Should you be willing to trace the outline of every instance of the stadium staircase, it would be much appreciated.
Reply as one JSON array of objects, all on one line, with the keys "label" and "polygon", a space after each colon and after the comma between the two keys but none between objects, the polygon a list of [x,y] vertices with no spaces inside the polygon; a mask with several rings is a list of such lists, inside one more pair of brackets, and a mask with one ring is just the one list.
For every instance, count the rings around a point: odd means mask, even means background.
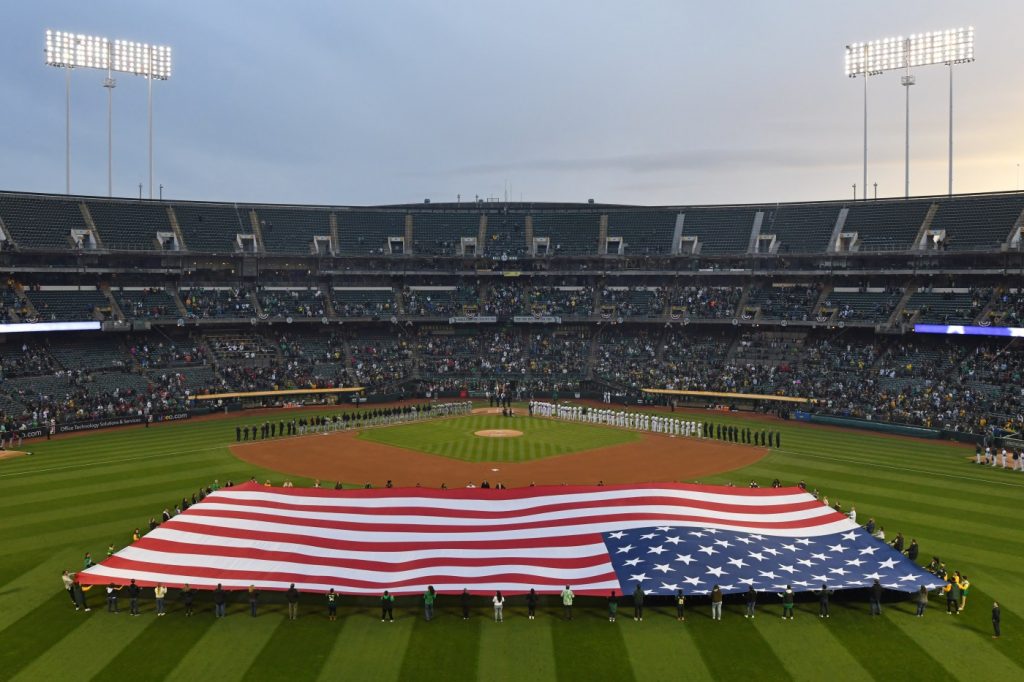
[{"label": "stadium staircase", "polygon": [[995,304],[998,300],[1000,293],[999,287],[994,287],[992,291],[991,295],[979,314],[972,322],[972,324],[981,324],[987,320],[991,320],[993,317],[992,311]]},{"label": "stadium staircase", "polygon": [[486,250],[487,238],[487,219],[486,215],[481,215],[479,224],[477,240],[477,251],[478,255],[482,256],[486,255],[487,249]]},{"label": "stadium staircase", "polygon": [[903,295],[900,299],[885,325],[888,328],[894,328],[898,327],[903,319],[903,315],[905,308],[913,295],[918,289],[917,284],[909,284],[906,288]]},{"label": "stadium staircase", "polygon": [[20,305],[21,310],[26,312],[29,319],[38,319],[39,315],[38,311],[34,306],[30,299],[26,295],[24,286],[19,282],[15,282],[13,288],[15,297]]},{"label": "stadium staircase", "polygon": [[92,217],[91,212],[86,203],[83,202],[79,204],[83,219],[88,228],[91,230],[93,239],[95,240],[97,249],[104,249],[104,247],[101,236]]},{"label": "stadium staircase", "polygon": [[608,214],[602,214],[600,217],[599,227],[598,246],[597,253],[600,255],[607,255]]},{"label": "stadium staircase", "polygon": [[105,298],[110,308],[112,315],[116,320],[125,321],[126,319],[124,314],[111,291],[109,283],[105,282],[101,282],[97,287],[100,292]]},{"label": "stadium staircase", "polygon": [[524,225],[525,247],[526,253],[533,254],[533,217],[529,215],[525,217]]},{"label": "stadium staircase", "polygon": [[932,203],[929,208],[920,227],[917,235],[913,244],[912,249],[919,249],[924,242],[926,234],[930,229],[935,217],[938,212],[940,207],[938,203]]},{"label": "stadium staircase", "polygon": [[255,209],[250,209],[248,215],[251,227],[256,243],[257,253],[266,253],[264,246],[262,231],[259,217]]},{"label": "stadium staircase", "polygon": [[187,250],[188,247],[184,239],[183,233],[178,222],[176,214],[172,206],[168,205],[166,209],[169,221],[178,243],[180,250]]},{"label": "stadium staircase", "polygon": [[[331,248],[332,254],[337,254],[340,249],[340,241],[339,237],[337,216],[333,211],[329,215],[329,226],[331,242]],[[333,312],[333,305],[329,307]]]},{"label": "stadium staircase", "polygon": [[184,319],[188,317],[188,313],[180,296],[177,288],[172,282],[164,288],[174,303],[180,318]]},{"label": "stadium staircase", "polygon": [[818,299],[811,311],[811,319],[814,320],[820,315],[822,307],[828,299],[831,293],[833,286],[828,284],[821,286],[821,291]]}]

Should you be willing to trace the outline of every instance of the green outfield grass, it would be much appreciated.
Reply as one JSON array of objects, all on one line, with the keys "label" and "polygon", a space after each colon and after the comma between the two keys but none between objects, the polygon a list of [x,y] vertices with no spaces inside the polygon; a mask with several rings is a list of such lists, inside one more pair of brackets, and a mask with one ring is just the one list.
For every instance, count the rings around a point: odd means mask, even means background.
[{"label": "green outfield grass", "polygon": [[[359,438],[467,461],[498,461],[513,462],[534,460],[555,455],[636,441],[640,435],[628,431],[585,424],[524,417],[505,418],[499,415],[476,415],[421,422],[387,428],[370,429],[360,434]],[[474,432],[493,429],[512,429],[522,431],[524,435],[511,438],[491,438],[474,436]]]},{"label": "green outfield grass", "polygon": [[[282,604],[267,604],[258,618],[249,618],[242,603],[232,604],[227,620],[216,621],[206,603],[192,619],[185,619],[174,599],[166,618],[156,618],[147,598],[140,618],[104,613],[98,589],[90,591],[92,613],[75,612],[59,582],[62,568],[79,569],[86,550],[101,558],[108,544],[126,545],[132,529],[214,478],[242,480],[253,474],[280,483],[283,475],[255,469],[230,455],[235,423],[262,422],[262,416],[111,431],[29,446],[36,454],[0,464],[0,679],[33,680],[328,680],[549,680],[799,679],[810,680],[925,679],[1024,680],[1024,523],[1019,522],[1024,494],[1024,474],[985,469],[967,463],[968,450],[934,443],[791,424],[780,424],[783,446],[752,466],[704,482],[745,484],[754,478],[765,486],[776,476],[789,485],[802,479],[845,505],[856,504],[862,521],[873,515],[891,534],[900,531],[920,541],[923,561],[935,553],[971,578],[973,586],[965,615],[946,616],[935,598],[925,619],[914,619],[909,602],[891,602],[880,618],[871,618],[860,599],[837,600],[829,622],[815,618],[816,604],[798,603],[796,621],[780,621],[778,605],[765,602],[756,621],[743,620],[741,604],[727,602],[723,622],[711,622],[707,606],[694,601],[687,623],[676,623],[668,605],[654,605],[642,624],[633,622],[624,601],[617,624],[607,623],[602,602],[583,600],[574,621],[564,623],[550,597],[535,621],[525,619],[525,607],[513,597],[501,625],[491,622],[484,599],[468,623],[457,617],[454,599],[442,596],[439,617],[426,624],[414,598],[400,598],[394,624],[380,624],[372,602],[345,600],[336,623],[329,623],[317,597],[308,596],[298,621],[288,622]],[[1003,604],[1003,639],[992,640],[988,611],[994,597]],[[712,416],[714,421],[744,424],[742,417]],[[622,434],[594,428],[603,439]]]}]

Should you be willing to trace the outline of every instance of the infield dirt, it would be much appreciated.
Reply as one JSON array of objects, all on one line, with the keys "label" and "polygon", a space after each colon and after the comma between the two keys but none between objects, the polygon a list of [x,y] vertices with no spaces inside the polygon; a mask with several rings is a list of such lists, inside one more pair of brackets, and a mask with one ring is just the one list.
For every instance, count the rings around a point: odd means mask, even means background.
[{"label": "infield dirt", "polygon": [[231,445],[231,452],[241,460],[288,475],[357,484],[368,482],[379,488],[389,479],[398,487],[421,485],[428,487],[461,487],[471,482],[478,486],[482,480],[514,487],[531,485],[594,484],[600,481],[610,484],[687,481],[747,466],[769,453],[767,449],[698,439],[642,433],[638,442],[588,450],[523,462],[469,462],[358,439],[359,430]]}]

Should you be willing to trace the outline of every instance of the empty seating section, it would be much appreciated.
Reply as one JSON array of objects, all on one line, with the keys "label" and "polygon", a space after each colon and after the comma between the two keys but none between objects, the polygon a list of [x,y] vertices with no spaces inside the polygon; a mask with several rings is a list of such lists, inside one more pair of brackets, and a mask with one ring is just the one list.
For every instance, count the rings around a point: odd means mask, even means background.
[{"label": "empty seating section", "polygon": [[[265,252],[272,253],[309,254],[313,252],[314,237],[331,237],[329,211],[322,209],[264,207],[255,207]],[[241,209],[242,216],[248,221],[250,208]]]},{"label": "empty seating section", "polygon": [[257,295],[263,313],[271,317],[315,317],[320,318],[326,316],[326,304],[322,293],[319,289],[297,288],[279,289],[267,288],[259,291]]},{"label": "empty seating section", "polygon": [[342,317],[366,317],[386,315],[393,315],[396,311],[396,302],[394,289],[388,288],[344,288],[334,287],[331,293],[334,310],[336,315]]},{"label": "empty seating section", "polygon": [[405,212],[383,211],[346,210],[336,212],[338,227],[339,248],[341,255],[356,256],[379,255],[390,253],[388,243],[390,237],[405,237]]},{"label": "empty seating section", "polygon": [[308,329],[304,330],[300,328],[282,335],[277,342],[278,348],[285,359],[302,363],[312,363],[326,361],[345,363],[346,358],[345,343],[335,332],[319,333]]},{"label": "empty seating section", "polygon": [[939,200],[939,209],[932,222],[931,230],[946,230],[945,249],[950,251],[967,250],[996,250],[1009,239],[1012,228],[1024,209],[1024,196],[1018,195],[974,197],[961,197],[951,200]]},{"label": "empty seating section", "polygon": [[888,319],[897,306],[903,294],[903,290],[899,288],[883,289],[847,289],[835,288],[828,296],[823,304],[823,310],[828,309],[835,310],[836,320],[849,321],[868,321],[874,323],[882,323]]},{"label": "empty seating section", "polygon": [[12,314],[19,314],[22,308],[22,304],[15,291],[8,286],[4,285],[0,285],[0,321],[6,322],[14,320]]},{"label": "empty seating section", "polygon": [[903,250],[911,249],[928,212],[931,202],[927,200],[897,200],[899,201],[865,202],[848,206],[849,210],[841,232],[856,232],[858,236],[858,250],[863,252]]},{"label": "empty seating section", "polygon": [[766,319],[796,320],[805,321],[810,320],[813,309],[817,302],[820,291],[815,287],[798,285],[796,286],[780,286],[752,287],[747,302],[748,307],[759,307],[761,318]]},{"label": "empty seating section", "polygon": [[789,205],[766,209],[761,228],[761,234],[775,234],[779,242],[778,253],[818,253],[826,251],[839,214],[839,208],[833,204]]},{"label": "empty seating section", "polygon": [[742,254],[747,252],[757,209],[752,207],[696,208],[686,209],[682,232],[682,236],[696,236],[699,242],[701,255],[721,255]]},{"label": "empty seating section", "polygon": [[89,336],[82,336],[71,339],[58,337],[52,340],[49,347],[50,354],[67,370],[76,370],[80,369],[95,370],[130,367],[131,359],[126,353],[118,338],[111,339],[107,334],[96,332]]},{"label": "empty seating section", "polygon": [[602,306],[614,306],[616,317],[657,317],[664,314],[665,306],[663,296],[664,292],[660,288],[652,287],[606,287],[602,293]]},{"label": "empty seating section", "polygon": [[240,288],[220,287],[203,288],[199,287],[184,287],[179,290],[179,295],[189,317],[202,319],[211,318],[249,318],[255,315],[255,310],[250,299],[248,291]]},{"label": "empty seating section", "polygon": [[489,213],[487,217],[486,244],[477,246],[482,249],[483,255],[495,258],[519,258],[527,253],[525,230],[525,215],[517,213]]},{"label": "empty seating section", "polygon": [[235,253],[238,249],[237,234],[251,234],[251,223],[247,214],[233,206],[221,204],[180,204],[174,206],[174,211],[187,248],[192,251],[219,253]]},{"label": "empty seating section", "polygon": [[463,213],[431,212],[413,214],[413,255],[424,255],[454,256],[459,254],[462,237],[478,238],[481,215],[475,212]]},{"label": "empty seating section", "polygon": [[151,251],[160,250],[155,233],[172,231],[166,207],[160,204],[133,202],[90,201],[87,205],[94,224],[106,249],[115,250],[136,250]]},{"label": "empty seating section", "polygon": [[104,294],[95,288],[85,288],[81,289],[40,289],[27,292],[28,297],[38,313],[40,321],[89,321],[97,319],[97,310],[105,317],[110,315],[110,305]]},{"label": "empty seating section", "polygon": [[172,382],[193,393],[200,390],[216,386],[218,381],[214,368],[209,365],[197,365],[195,366],[178,366],[151,370],[145,374],[150,381],[164,385]]},{"label": "empty seating section", "polygon": [[88,229],[77,201],[55,198],[0,194],[0,219],[17,245],[22,248],[32,248],[69,249],[71,245],[70,237],[72,229]]},{"label": "empty seating section", "polygon": [[142,288],[123,288],[112,290],[115,299],[126,319],[179,317],[179,311],[172,296],[164,289]]},{"label": "empty seating section", "polygon": [[629,255],[662,255],[671,253],[673,236],[678,213],[670,210],[642,210],[638,211],[617,211],[608,213],[607,238],[620,237],[625,245],[624,254]]},{"label": "empty seating section", "polygon": [[407,315],[424,317],[437,316],[460,316],[465,314],[478,312],[480,306],[479,293],[475,286],[461,285],[452,287],[415,287],[403,289],[402,294],[404,312]]},{"label": "empty seating section", "polygon": [[950,290],[945,291],[927,290],[918,291],[912,294],[905,307],[907,313],[918,311],[917,321],[927,323],[965,323],[973,321],[980,313],[990,298],[991,290],[960,291]]},{"label": "empty seating section", "polygon": [[548,255],[597,255],[600,227],[600,215],[596,213],[542,214],[535,213],[532,217],[532,230],[535,239],[545,237],[549,238]]},{"label": "empty seating section", "polygon": [[562,316],[589,316],[593,315],[594,288],[590,286],[574,286],[554,287],[534,286],[529,289],[527,305],[528,309],[523,313]]},{"label": "empty seating section", "polygon": [[742,297],[743,287],[683,286],[671,292],[669,302],[671,315],[676,317],[698,319],[716,319],[737,317],[737,307]]}]

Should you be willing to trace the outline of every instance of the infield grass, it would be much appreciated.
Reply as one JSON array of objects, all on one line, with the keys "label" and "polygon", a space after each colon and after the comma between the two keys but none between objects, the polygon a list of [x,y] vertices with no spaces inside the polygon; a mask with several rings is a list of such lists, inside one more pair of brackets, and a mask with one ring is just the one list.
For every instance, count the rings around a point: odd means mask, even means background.
[{"label": "infield grass", "polygon": [[[262,416],[103,432],[29,446],[34,455],[0,463],[0,680],[303,680],[676,680],[681,679],[790,680],[1019,680],[1024,676],[1024,526],[1018,522],[1024,497],[1024,474],[969,465],[969,451],[944,444],[780,423],[783,445],[756,464],[703,482],[768,485],[776,476],[789,485],[801,479],[846,506],[856,504],[861,522],[873,515],[891,536],[898,530],[920,542],[922,563],[935,553],[973,581],[966,613],[948,617],[935,597],[925,618],[914,618],[910,603],[888,603],[881,617],[871,619],[861,594],[838,595],[828,622],[816,617],[816,603],[798,602],[796,621],[781,621],[778,606],[766,600],[755,621],[744,620],[740,603],[727,602],[722,622],[711,621],[706,604],[693,599],[686,623],[678,623],[668,603],[648,605],[644,623],[633,622],[625,599],[617,623],[608,623],[602,601],[579,599],[574,621],[562,621],[555,597],[543,597],[537,620],[528,621],[520,599],[510,598],[502,625],[491,622],[488,601],[481,596],[468,623],[459,618],[454,598],[441,597],[434,622],[424,623],[417,599],[399,598],[395,623],[381,623],[373,601],[344,598],[337,623],[328,622],[319,597],[305,595],[297,623],[285,620],[283,604],[265,603],[258,618],[250,618],[242,602],[230,604],[228,618],[216,621],[209,604],[201,599],[195,616],[187,619],[174,599],[165,618],[155,618],[151,599],[142,599],[142,617],[104,613],[98,588],[89,591],[92,613],[75,612],[60,586],[61,569],[79,569],[84,551],[102,559],[108,542],[122,548],[134,528],[214,478],[243,480],[253,475],[280,483],[283,475],[256,469],[229,454],[236,423],[258,423]],[[991,639],[990,610],[994,597],[1003,604],[1003,639]],[[506,419],[466,427],[451,425],[444,429],[510,428]],[[713,416],[712,421],[763,427],[740,416]],[[373,437],[401,432],[405,427],[372,430]],[[614,432],[589,426],[605,440]],[[578,450],[579,433],[566,442]]]},{"label": "infield grass", "polygon": [[[476,415],[413,423],[386,428],[377,428],[363,431],[358,438],[466,461],[493,461],[516,462],[532,460],[579,451],[638,441],[640,437],[637,433],[608,427],[546,419],[534,419],[519,416],[508,418],[497,415]],[[476,431],[506,429],[522,431],[522,436],[500,438],[475,436]]]}]

